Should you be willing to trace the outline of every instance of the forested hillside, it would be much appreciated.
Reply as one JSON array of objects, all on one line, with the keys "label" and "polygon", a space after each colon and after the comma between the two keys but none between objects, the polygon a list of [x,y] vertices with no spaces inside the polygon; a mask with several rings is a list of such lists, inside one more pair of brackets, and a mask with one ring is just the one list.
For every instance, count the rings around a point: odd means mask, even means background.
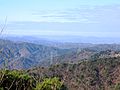
[{"label": "forested hillside", "polygon": [[120,90],[120,58],[113,57],[115,58],[106,58],[98,59],[91,61],[81,61],[78,63],[65,63],[52,66],[48,68],[44,67],[39,67],[32,69],[28,70],[28,72],[29,74],[34,76],[39,80],[46,77],[59,77],[64,83],[68,89],[69,90]]},{"label": "forested hillside", "polygon": [[[1,44],[0,45],[0,69],[1,67],[0,76],[0,89],[3,90],[15,90],[15,88],[19,90],[22,90],[23,87],[26,90],[49,90],[61,90],[120,90],[120,45],[116,44],[104,44],[96,45],[85,48],[79,48],[78,49],[79,45],[75,48],[64,49],[60,47],[61,48],[47,46],[24,42],[20,42],[18,43],[6,40],[0,40]],[[21,70],[16,70],[19,69]]]},{"label": "forested hillside", "polygon": [[31,43],[23,42],[19,43],[11,42],[13,41],[4,40],[0,40],[0,67],[1,69],[4,65],[5,61],[8,63],[6,63],[8,68],[11,69],[25,69],[30,68],[37,65],[43,65],[41,64],[47,60],[51,61],[49,60],[53,57],[62,55],[70,51],[72,51],[72,49],[68,50],[69,49],[61,49],[53,47],[51,47],[40,45],[35,44]]},{"label": "forested hillside", "polygon": [[52,64],[58,64],[66,62],[76,62],[76,63],[83,60],[92,60],[96,58],[104,58],[115,57],[119,57],[120,55],[120,45],[118,44],[93,44],[95,45],[89,44],[75,44],[71,43],[71,48],[65,48],[63,44],[64,49],[62,48],[61,44],[56,47],[52,47],[48,45],[43,45],[31,43],[25,42],[15,42],[7,40],[0,40],[0,68],[4,68],[4,66],[7,66],[8,69],[26,69],[31,68],[35,66],[50,66]]}]

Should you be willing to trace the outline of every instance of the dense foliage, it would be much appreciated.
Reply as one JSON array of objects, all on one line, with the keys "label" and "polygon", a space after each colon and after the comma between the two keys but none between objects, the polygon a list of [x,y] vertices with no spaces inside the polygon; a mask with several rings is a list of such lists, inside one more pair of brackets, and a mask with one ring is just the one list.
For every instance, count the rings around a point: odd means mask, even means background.
[{"label": "dense foliage", "polygon": [[65,63],[61,64],[53,65],[49,67],[39,67],[27,70],[28,71],[14,70],[1,70],[0,73],[0,90],[40,90],[80,90],[120,90],[120,58],[118,57],[112,57],[108,58],[100,58],[95,60],[85,61],[81,61],[78,63]]},{"label": "dense foliage", "polygon": [[69,90],[120,90],[120,58],[114,57],[112,58],[102,58],[90,61],[81,61],[78,63],[65,63],[52,66],[48,68],[45,68],[41,67],[32,69],[28,71],[30,74],[36,76],[36,78],[39,78],[40,80],[45,77],[59,77],[64,83],[68,89]]},{"label": "dense foliage", "polygon": [[12,70],[13,71],[7,70],[1,70],[0,73],[0,90],[66,90],[63,84],[64,83],[60,81],[59,78],[56,77],[52,78],[44,78],[43,81],[40,82],[34,79],[35,78],[31,76],[22,71]]},{"label": "dense foliage", "polygon": [[13,71],[5,70],[1,70],[0,73],[0,88],[4,90],[23,90],[21,89],[28,90],[32,90],[32,89],[34,86],[34,79],[33,81],[32,77],[25,73],[22,72],[24,71],[20,71],[12,70]]},{"label": "dense foliage", "polygon": [[65,85],[64,87],[63,82],[59,81],[59,78],[53,77],[55,78],[48,78],[44,79],[44,81],[40,83],[38,82],[36,86],[35,90],[66,90]]}]

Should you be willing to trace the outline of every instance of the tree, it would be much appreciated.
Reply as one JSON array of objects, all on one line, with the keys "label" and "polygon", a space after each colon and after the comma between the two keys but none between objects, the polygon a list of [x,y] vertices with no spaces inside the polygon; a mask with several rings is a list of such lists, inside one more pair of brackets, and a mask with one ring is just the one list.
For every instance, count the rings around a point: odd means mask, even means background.
[{"label": "tree", "polygon": [[64,83],[60,81],[59,78],[55,77],[53,78],[48,78],[44,79],[44,81],[40,83],[37,83],[35,90],[66,90],[66,87],[62,84]]}]

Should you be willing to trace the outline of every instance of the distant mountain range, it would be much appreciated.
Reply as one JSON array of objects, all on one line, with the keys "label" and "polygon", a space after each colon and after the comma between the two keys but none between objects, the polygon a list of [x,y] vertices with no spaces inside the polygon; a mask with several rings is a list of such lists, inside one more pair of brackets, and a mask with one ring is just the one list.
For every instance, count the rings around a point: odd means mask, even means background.
[{"label": "distant mountain range", "polygon": [[51,46],[51,42],[54,43],[52,42],[57,43],[67,43],[65,42],[70,43],[86,43],[91,44],[89,43],[96,44],[114,44],[112,43],[120,44],[120,37],[108,37],[110,36],[103,37],[97,36],[99,37],[94,37],[90,36],[92,37],[78,36],[63,36],[65,35],[61,36],[56,36],[58,35],[54,36],[48,36],[50,35],[46,36],[45,35],[41,36],[43,35],[39,36],[22,36],[8,35],[2,35],[4,36],[0,36],[1,40],[3,38],[8,40],[17,41],[21,41],[33,43],[40,44],[49,43]]},{"label": "distant mountain range", "polygon": [[[62,41],[51,39],[53,40],[49,39],[49,37],[46,38],[42,37],[41,38],[32,36],[3,36],[5,37],[0,37],[1,39],[8,40],[19,43],[22,42],[34,43],[35,44],[47,46],[60,48],[64,49],[77,48],[82,48],[89,47],[90,45],[90,47],[94,45],[95,44],[88,43],[84,43],[78,42],[80,43],[76,42],[66,41],[62,40]],[[56,38],[55,36],[54,38]]]},{"label": "distant mountain range", "polygon": [[[31,68],[37,66],[48,66],[52,64],[56,64],[66,62],[78,62],[82,60],[90,60],[94,58],[95,60],[96,56],[100,58],[105,57],[119,57],[120,55],[119,56],[120,49],[120,45],[118,44],[99,44],[81,43],[61,43],[43,40],[39,40],[34,43],[34,39],[33,42],[28,39],[26,40],[27,39],[22,40],[22,38],[15,38],[17,39],[8,38],[11,40],[5,40],[1,39],[0,42],[0,68],[6,67],[10,69],[26,69]],[[36,38],[35,40],[37,40]]]}]

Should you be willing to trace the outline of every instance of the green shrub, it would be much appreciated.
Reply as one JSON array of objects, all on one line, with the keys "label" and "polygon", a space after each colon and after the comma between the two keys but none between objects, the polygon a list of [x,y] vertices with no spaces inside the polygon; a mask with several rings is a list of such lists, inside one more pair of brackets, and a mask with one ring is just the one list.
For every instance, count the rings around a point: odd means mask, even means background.
[{"label": "green shrub", "polygon": [[115,90],[120,90],[120,83],[118,83],[117,85],[116,83]]},{"label": "green shrub", "polygon": [[4,90],[3,87],[0,87],[0,90]]},{"label": "green shrub", "polygon": [[48,78],[44,79],[44,81],[40,83],[37,83],[36,88],[33,90],[66,90],[62,82],[58,80],[60,79],[55,77],[53,78]]},{"label": "green shrub", "polygon": [[33,77],[31,77],[27,74],[21,71],[13,70],[11,71],[7,70],[3,70],[0,72],[1,76],[0,74],[0,81],[1,79],[0,84],[0,88],[1,86],[0,90],[24,90],[22,89],[28,90],[32,90],[34,86],[34,82],[36,82],[31,78]]}]

